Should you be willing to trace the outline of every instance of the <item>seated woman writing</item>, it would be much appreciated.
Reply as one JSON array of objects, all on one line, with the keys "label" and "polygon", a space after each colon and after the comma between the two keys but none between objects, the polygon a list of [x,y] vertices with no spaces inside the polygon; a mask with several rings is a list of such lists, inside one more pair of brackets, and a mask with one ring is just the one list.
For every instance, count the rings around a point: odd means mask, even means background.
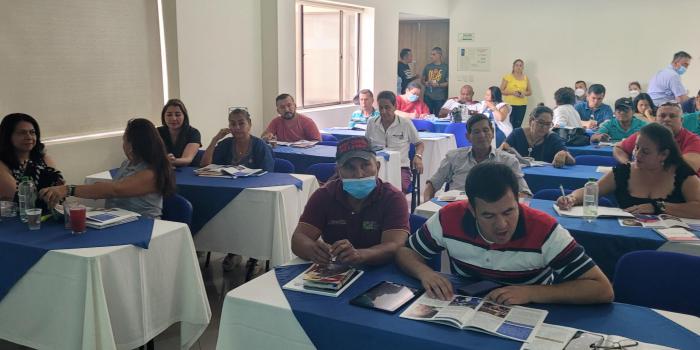
[{"label": "seated woman writing", "polygon": [[[39,125],[35,119],[27,114],[14,113],[5,116],[0,124],[0,199],[18,201],[17,189],[23,177],[28,177],[34,184],[37,190],[52,186],[64,184],[64,180],[60,172],[55,169],[55,162],[46,154],[44,145],[41,141]],[[35,206],[46,210],[49,206],[38,197]]]},{"label": "seated woman writing", "polygon": [[157,128],[159,134],[165,146],[168,159],[174,167],[189,166],[192,162],[201,146],[201,137],[200,132],[189,124],[189,119],[187,110],[183,102],[178,99],[170,99],[163,108],[161,114],[161,120],[162,126]]},{"label": "seated woman writing", "polygon": [[112,182],[103,182],[87,185],[52,186],[41,190],[40,195],[46,202],[53,205],[69,196],[92,199],[106,199],[106,208],[119,208],[138,213],[149,218],[158,218],[162,214],[162,197],[173,193],[175,189],[175,179],[162,142],[153,123],[146,119],[138,118],[129,121],[123,136],[123,150],[127,158],[121,165],[114,177]]},{"label": "seated woman writing", "polygon": [[512,149],[518,152],[521,156],[531,158],[537,161],[541,161],[551,163],[556,167],[562,167],[566,164],[574,164],[575,160],[568,151],[562,138],[550,131],[553,125],[553,111],[548,107],[539,104],[531,113],[529,120],[529,127],[516,128],[508,137],[501,147],[504,150],[508,151]]},{"label": "seated woman writing", "polygon": [[[700,179],[695,176],[695,172],[684,160],[670,130],[656,123],[645,125],[640,131],[634,151],[634,161],[627,164],[622,164],[614,168],[612,172],[604,175],[598,182],[600,197],[613,192],[620,207],[633,214],[659,214],[663,213],[686,218],[700,218]],[[557,204],[560,208],[565,210],[582,203],[583,195],[583,189],[578,189],[569,195],[558,198]]]},{"label": "seated woman writing", "polygon": [[[231,111],[228,118],[230,127],[221,129],[213,138],[202,157],[200,165],[205,166],[210,164],[227,165],[242,165],[252,169],[261,169],[271,172],[274,170],[274,161],[271,148],[261,139],[250,134],[252,122],[248,110],[238,108]],[[229,133],[233,137],[224,139]]]}]

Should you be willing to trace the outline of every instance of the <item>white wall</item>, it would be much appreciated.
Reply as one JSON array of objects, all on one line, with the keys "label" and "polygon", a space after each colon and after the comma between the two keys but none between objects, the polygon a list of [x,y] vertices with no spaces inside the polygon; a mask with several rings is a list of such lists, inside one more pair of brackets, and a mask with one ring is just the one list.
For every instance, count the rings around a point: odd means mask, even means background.
[{"label": "white wall", "polygon": [[[512,0],[451,0],[450,5],[450,93],[455,95],[461,85],[468,83],[474,86],[477,97],[481,98],[489,85],[500,85],[501,77],[510,71],[514,60],[519,57],[525,61],[525,70],[532,83],[533,94],[529,101],[531,107],[541,101],[552,107],[554,90],[566,86],[573,87],[575,80],[584,80],[590,83],[602,83],[608,91],[605,102],[612,105],[618,97],[628,96],[627,83],[638,79],[645,91],[649,79],[656,71],[669,64],[674,53],[684,49],[696,58],[682,79],[693,96],[700,88],[700,41],[698,37],[697,15],[700,11],[700,2],[695,0],[681,0],[670,3],[651,1],[620,0],[616,1],[600,0],[575,1],[563,0],[540,0],[531,3]],[[491,47],[491,70],[487,72],[457,72],[458,47]],[[471,43],[457,42],[457,35],[462,32],[475,33],[476,40]],[[469,76],[473,77],[473,82],[467,82]]]}]

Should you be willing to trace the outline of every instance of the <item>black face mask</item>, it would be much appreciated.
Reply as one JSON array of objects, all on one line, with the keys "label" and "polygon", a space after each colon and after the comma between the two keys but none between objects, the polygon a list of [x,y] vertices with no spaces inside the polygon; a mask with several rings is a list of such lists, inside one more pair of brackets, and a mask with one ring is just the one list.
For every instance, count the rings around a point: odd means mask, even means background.
[{"label": "black face mask", "polygon": [[282,118],[288,120],[293,118],[294,117],[294,113],[290,112],[284,112],[286,113],[282,114]]}]

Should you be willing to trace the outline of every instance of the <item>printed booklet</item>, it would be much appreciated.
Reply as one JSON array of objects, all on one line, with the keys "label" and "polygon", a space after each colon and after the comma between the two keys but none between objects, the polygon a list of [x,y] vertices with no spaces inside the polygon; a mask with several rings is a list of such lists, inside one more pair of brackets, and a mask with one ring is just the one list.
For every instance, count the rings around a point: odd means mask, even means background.
[{"label": "printed booklet", "polygon": [[674,350],[673,348],[652,344],[640,342],[627,338],[615,335],[608,335],[586,331],[568,327],[554,325],[543,323],[535,336],[533,341],[522,345],[521,350],[579,350],[602,349],[624,349],[647,350]]}]

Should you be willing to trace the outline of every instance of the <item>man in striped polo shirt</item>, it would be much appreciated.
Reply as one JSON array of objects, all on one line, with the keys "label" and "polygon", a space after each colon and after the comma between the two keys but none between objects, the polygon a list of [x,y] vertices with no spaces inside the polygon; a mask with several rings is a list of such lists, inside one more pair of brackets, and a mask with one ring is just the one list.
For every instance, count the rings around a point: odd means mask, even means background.
[{"label": "man in striped polo shirt", "polygon": [[406,245],[397,252],[397,262],[405,272],[419,279],[429,296],[445,300],[452,298],[453,288],[449,280],[426,265],[425,260],[447,249],[452,270],[463,276],[476,279],[490,280],[508,285],[491,291],[485,298],[502,304],[551,303],[571,303],[582,304],[612,302],[613,290],[608,279],[571,236],[554,218],[542,212],[518,203],[518,184],[516,176],[508,166],[493,162],[483,162],[474,167],[468,175],[465,186],[468,200],[449,204],[428,220],[425,225],[410,237]]}]

